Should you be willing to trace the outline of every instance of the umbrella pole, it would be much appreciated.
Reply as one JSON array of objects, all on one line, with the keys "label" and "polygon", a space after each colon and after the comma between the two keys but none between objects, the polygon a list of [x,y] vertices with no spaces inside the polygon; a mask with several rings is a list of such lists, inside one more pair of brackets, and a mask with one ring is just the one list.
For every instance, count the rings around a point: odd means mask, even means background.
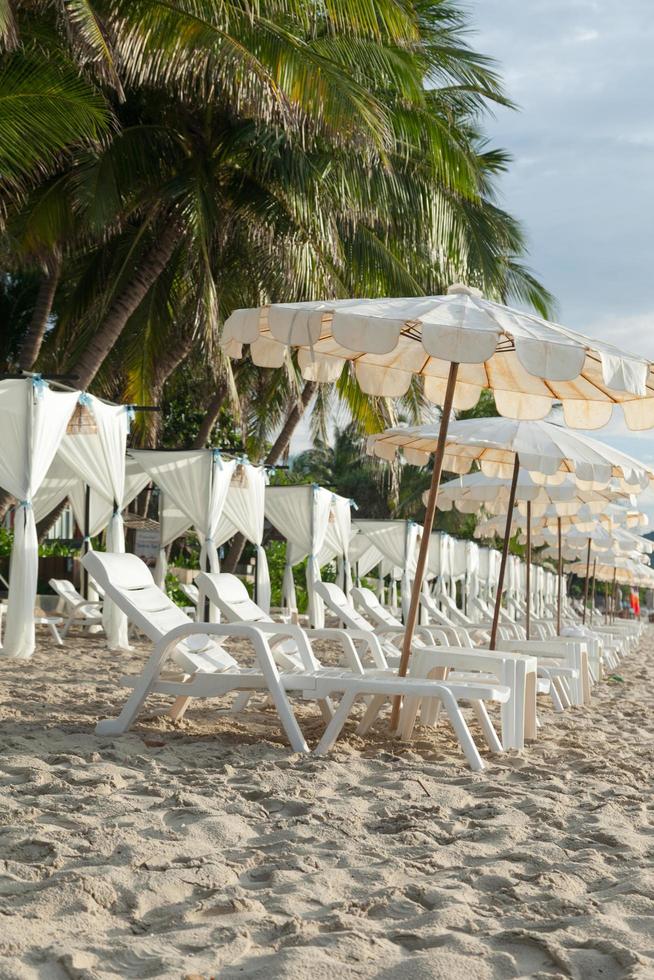
[{"label": "umbrella pole", "polygon": [[616,609],[616,601],[617,597],[616,593],[617,567],[614,572],[612,587],[611,606],[611,623],[613,623],[615,619]]},{"label": "umbrella pole", "polygon": [[[430,487],[426,510],[423,530],[412,589],[409,610],[405,627],[401,658],[398,672],[398,676],[406,676],[411,653],[411,646],[417,619],[420,598],[434,520],[438,493],[442,471],[446,440],[459,366],[455,361],[450,366],[442,411],[437,445],[435,453]],[[401,698],[395,696],[391,716],[391,730],[396,730],[398,726]]]},{"label": "umbrella pole", "polygon": [[508,556],[512,523],[520,464],[518,455],[516,452],[509,499],[502,553],[492,625],[489,648],[491,650],[495,650],[499,623],[505,573]]},{"label": "umbrella pole", "polygon": [[584,597],[582,619],[582,623],[585,624],[586,620],[587,606],[588,602],[589,584],[590,563],[591,539],[589,536],[588,540],[587,551],[586,574],[584,590]]},{"label": "umbrella pole", "polygon": [[562,547],[562,526],[561,517],[557,517],[558,562],[558,592],[557,615],[557,635],[561,635],[562,609],[562,568],[563,564]]},{"label": "umbrella pole", "polygon": [[596,564],[597,560],[596,557],[593,561],[592,581],[591,596],[590,623],[592,626],[593,613],[595,606],[596,575]]},{"label": "umbrella pole", "polygon": [[526,632],[526,639],[530,640],[531,591],[531,501],[527,501],[527,529],[526,552],[526,616],[525,620]]},{"label": "umbrella pole", "polygon": [[[83,551],[84,556],[89,551],[90,535],[90,500],[91,488],[87,483],[84,489],[84,525],[83,534],[84,538]],[[89,599],[89,577],[86,568],[82,565],[82,594],[85,599]]]}]

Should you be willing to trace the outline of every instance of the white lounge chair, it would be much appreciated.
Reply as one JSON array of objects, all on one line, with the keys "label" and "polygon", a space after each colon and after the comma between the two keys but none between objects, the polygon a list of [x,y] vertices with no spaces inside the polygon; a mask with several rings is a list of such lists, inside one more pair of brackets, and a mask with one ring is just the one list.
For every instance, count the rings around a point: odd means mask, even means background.
[{"label": "white lounge chair", "polygon": [[[466,682],[472,679],[479,683],[497,680],[510,689],[511,694],[501,710],[502,742],[505,748],[523,748],[525,738],[536,738],[536,695],[538,687],[536,658],[503,651],[490,651],[473,647],[449,646],[443,632],[432,627],[418,627],[415,632],[410,669],[411,676],[421,675],[426,670],[433,670],[437,665],[444,668],[444,677],[451,668],[458,673],[447,678],[454,682]],[[314,587],[328,607],[349,629],[379,633],[389,665],[399,667],[400,652],[396,642],[404,639],[405,627],[383,610],[375,614],[384,621],[375,628],[362,616],[340,588],[332,583],[317,582]],[[401,730],[405,737],[409,737],[419,707],[415,704],[405,711],[405,722]],[[358,588],[352,592],[374,610],[378,601],[371,591]],[[424,723],[436,723],[439,717],[427,708],[420,713]]]},{"label": "white lounge chair", "polygon": [[[287,692],[293,692],[310,699],[324,700],[341,693],[341,699],[315,751],[320,754],[329,750],[339,735],[357,697],[371,697],[372,704],[398,696],[440,700],[472,769],[481,770],[484,765],[457,703],[457,698],[480,702],[491,700],[502,704],[509,698],[509,689],[498,684],[494,686],[453,684],[430,680],[410,680],[388,676],[368,676],[357,657],[349,669],[323,667],[315,656],[302,629],[298,626],[265,622],[220,624],[194,623],[158,589],[147,566],[134,555],[95,552],[84,556],[83,563],[105,589],[108,596],[156,644],[141,675],[126,682],[133,690],[118,718],[100,723],[95,730],[100,734],[118,734],[130,728],[149,693],[167,694],[176,700],[169,714],[173,718],[181,718],[192,697],[212,698],[242,690],[267,690],[276,706],[286,733],[295,751],[309,751],[287,699]],[[294,642],[303,669],[280,673],[266,637],[283,633]],[[222,647],[218,639],[237,636],[250,640],[256,656],[258,668],[243,668]],[[182,677],[166,678],[164,668],[171,659],[183,672]]]},{"label": "white lounge chair", "polygon": [[[229,622],[272,623],[271,617],[252,601],[243,583],[234,574],[201,572],[197,579],[201,598],[207,597]],[[332,640],[342,645],[361,640],[365,650],[371,651],[375,668],[373,672],[364,670],[367,676],[393,676],[394,672],[386,661],[385,653],[390,648],[383,646],[370,624],[350,608],[349,629],[303,629],[304,636],[309,640]],[[515,665],[518,661],[526,676],[530,664],[535,672],[535,660],[504,653],[496,654],[482,654],[481,660],[492,661],[496,671],[491,684],[500,683],[511,691],[510,697],[500,705],[505,716],[508,703],[507,738],[514,737],[513,697],[516,686]],[[442,680],[453,659],[463,666],[463,651],[456,650],[446,655],[447,648],[437,648],[423,644],[414,658],[411,679],[428,678],[438,671]],[[481,699],[474,697],[473,687],[478,689],[481,679],[478,675],[465,675],[445,682],[457,690],[457,698],[467,698],[475,711],[489,748],[494,752],[502,749]],[[403,737],[410,738],[419,700],[407,698],[400,728]],[[370,727],[386,698],[379,697],[370,704],[358,731],[362,734]],[[296,650],[293,640],[284,632],[276,639],[289,654]],[[391,646],[389,651],[396,662],[399,656],[398,648]],[[344,593],[333,584],[330,589],[345,599]],[[535,710],[530,735],[535,738]],[[397,635],[397,627],[393,625],[388,630]],[[524,734],[521,727],[520,734],[524,745]],[[399,624],[401,634],[405,629]],[[469,661],[465,661],[465,666],[471,666]]]},{"label": "white lounge chair", "polygon": [[102,627],[102,602],[88,600],[83,597],[69,580],[51,578],[48,583],[63,603],[67,617],[61,634],[62,640],[66,638],[71,625],[75,624],[83,628]]}]

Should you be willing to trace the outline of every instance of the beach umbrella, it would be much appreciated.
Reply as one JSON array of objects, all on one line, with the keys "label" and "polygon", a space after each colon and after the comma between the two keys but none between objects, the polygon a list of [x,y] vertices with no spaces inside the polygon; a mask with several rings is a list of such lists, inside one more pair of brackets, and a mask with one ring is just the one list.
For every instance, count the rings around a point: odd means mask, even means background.
[{"label": "beach umbrella", "polygon": [[[249,345],[251,360],[261,367],[282,368],[294,349],[303,378],[318,382],[335,382],[349,363],[363,393],[396,398],[407,392],[415,375],[422,378],[425,396],[443,408],[433,467],[429,505],[417,565],[417,581],[423,580],[451,410],[474,407],[483,389],[492,389],[499,414],[514,419],[538,419],[546,417],[555,401],[561,403],[567,425],[580,428],[598,428],[609,422],[614,404],[621,404],[627,426],[633,430],[654,427],[654,371],[647,361],[533,315],[484,299],[478,290],[459,284],[449,288],[447,295],[380,299],[348,299],[271,305],[233,312],[224,325],[220,342],[230,357],[242,357],[244,343]],[[406,673],[419,602],[419,590],[414,590],[407,619],[400,673]],[[397,721],[400,702],[396,699],[392,721]]]},{"label": "beach umbrella", "polygon": [[[514,522],[526,530],[526,604],[525,627],[527,638],[530,639],[531,611],[531,580],[532,530],[534,515],[538,524],[543,524],[551,515],[554,519],[561,517],[575,527],[592,529],[615,497],[624,497],[624,493],[613,480],[606,489],[582,489],[570,474],[559,484],[542,486],[534,481],[528,471],[520,469],[515,490],[515,499],[520,518]],[[436,506],[443,511],[453,507],[463,513],[478,513],[481,509],[493,515],[506,514],[509,508],[512,481],[499,476],[489,476],[481,471],[464,475],[441,486]],[[478,526],[475,535],[489,537],[502,534],[499,516]],[[422,499],[427,504],[427,493]]]},{"label": "beach umbrella", "polygon": [[[594,514],[591,503],[581,504],[576,514],[560,517],[555,505],[550,506],[540,515],[532,521],[527,503],[527,516],[514,512],[513,524],[527,534],[518,539],[521,544],[526,543],[529,555],[532,545],[552,544],[555,539],[559,541],[559,534],[565,532],[565,545],[561,548],[560,558],[575,558],[586,551],[584,602],[582,618],[585,623],[590,571],[591,550],[601,552],[613,548],[626,552],[634,550],[650,554],[654,547],[654,543],[621,525],[647,526],[647,517],[633,508],[628,509],[615,504],[604,503],[604,511],[600,514]],[[475,531],[476,537],[489,537],[501,534],[504,529],[498,516],[479,523]],[[551,547],[545,554],[557,556],[557,551]]]},{"label": "beach umbrella", "polygon": [[[580,489],[606,489],[614,480],[623,492],[635,494],[647,488],[654,479],[654,472],[631,457],[601,442],[546,421],[518,421],[501,418],[485,418],[454,422],[450,425],[443,454],[442,467],[451,472],[466,473],[476,464],[486,476],[511,478],[507,507],[506,523],[491,637],[491,649],[495,649],[500,608],[520,466],[528,470],[534,482],[545,486],[562,484],[568,474]],[[369,437],[367,452],[390,461],[400,449],[408,463],[424,466],[439,443],[440,433],[438,425],[429,425],[393,428]],[[413,590],[421,588],[422,578],[418,567]],[[559,601],[558,628],[560,632],[561,600],[561,578],[559,578]]]},{"label": "beach umbrella", "polygon": [[[563,552],[574,557],[583,552],[589,544],[592,551],[599,553],[609,551],[624,554],[630,552],[635,552],[641,554],[651,554],[654,549],[654,543],[648,539],[623,528],[609,529],[600,523],[593,528],[585,531],[574,527],[570,528],[566,534]],[[551,545],[554,540],[554,529],[547,524],[535,530],[534,543]]]}]

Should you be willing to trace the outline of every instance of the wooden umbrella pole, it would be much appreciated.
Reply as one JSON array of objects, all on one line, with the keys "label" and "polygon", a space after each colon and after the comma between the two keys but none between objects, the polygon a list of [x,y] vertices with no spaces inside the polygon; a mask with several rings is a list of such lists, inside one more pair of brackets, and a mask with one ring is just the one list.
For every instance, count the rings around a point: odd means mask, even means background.
[{"label": "wooden umbrella pole", "polygon": [[511,531],[520,463],[517,452],[515,458],[506,521],[502,553],[492,625],[489,648],[491,650],[495,650],[499,623],[505,573],[509,550]]},{"label": "wooden umbrella pole", "polygon": [[616,613],[616,591],[617,571],[617,567],[614,572],[612,587],[611,606],[611,622],[614,622]]},{"label": "wooden umbrella pole", "polygon": [[[88,483],[85,487],[84,512],[84,526],[83,533],[84,537],[83,554],[88,553],[90,540],[90,499],[91,489]],[[85,599],[89,599],[89,579],[87,569],[82,565],[82,594]]]},{"label": "wooden umbrella pole", "polygon": [[593,564],[592,578],[591,599],[590,619],[590,623],[592,626],[593,617],[593,613],[595,606],[596,578],[596,567],[597,559],[594,557]]},{"label": "wooden umbrella pole", "polygon": [[[408,614],[405,626],[401,658],[398,672],[398,676],[406,676],[410,658],[412,641],[417,620],[420,597],[429,549],[431,533],[434,521],[437,499],[444,459],[446,440],[459,366],[455,361],[450,364],[445,396],[443,404],[438,439],[435,454],[430,487],[426,510],[423,530],[416,567]],[[400,696],[395,696],[391,716],[391,730],[396,730],[398,726],[400,707]]]},{"label": "wooden umbrella pole", "polygon": [[583,608],[582,617],[582,623],[585,624],[586,620],[587,605],[588,601],[589,585],[590,563],[591,539],[589,536],[587,547],[586,577],[585,579]]},{"label": "wooden umbrella pole", "polygon": [[558,592],[557,615],[557,635],[561,634],[562,610],[562,575],[563,567],[562,544],[562,524],[561,517],[557,517],[558,562]]},{"label": "wooden umbrella pole", "polygon": [[527,529],[526,552],[526,615],[525,619],[526,639],[530,639],[531,594],[531,501],[527,501]]},{"label": "wooden umbrella pole", "polygon": [[608,583],[606,580],[604,583],[604,612],[605,624],[608,624],[609,620],[608,595]]}]

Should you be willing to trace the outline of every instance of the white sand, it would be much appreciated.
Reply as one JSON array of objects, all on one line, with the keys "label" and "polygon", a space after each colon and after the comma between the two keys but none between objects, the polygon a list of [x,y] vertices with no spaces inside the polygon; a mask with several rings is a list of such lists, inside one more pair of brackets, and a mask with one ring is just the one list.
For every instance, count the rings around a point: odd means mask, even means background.
[{"label": "white sand", "polygon": [[[591,708],[558,716],[541,706],[542,733],[536,746],[491,761],[485,774],[470,774],[445,725],[404,749],[387,738],[382,724],[364,741],[349,733],[328,759],[299,758],[285,748],[272,711],[250,713],[248,725],[218,716],[210,701],[192,708],[180,727],[152,720],[122,738],[95,738],[94,720],[113,713],[126,693],[116,687],[117,659],[94,640],[77,641],[63,650],[43,643],[31,664],[0,662],[0,977],[47,980],[146,977],[286,978],[316,980],[366,977],[435,980],[524,977],[654,978],[654,885],[651,775],[654,743],[649,656],[654,650],[654,630],[621,670],[624,681],[603,683]],[[322,727],[312,707],[301,712],[302,728],[314,739]],[[132,669],[142,662],[143,650],[132,655]]]}]

